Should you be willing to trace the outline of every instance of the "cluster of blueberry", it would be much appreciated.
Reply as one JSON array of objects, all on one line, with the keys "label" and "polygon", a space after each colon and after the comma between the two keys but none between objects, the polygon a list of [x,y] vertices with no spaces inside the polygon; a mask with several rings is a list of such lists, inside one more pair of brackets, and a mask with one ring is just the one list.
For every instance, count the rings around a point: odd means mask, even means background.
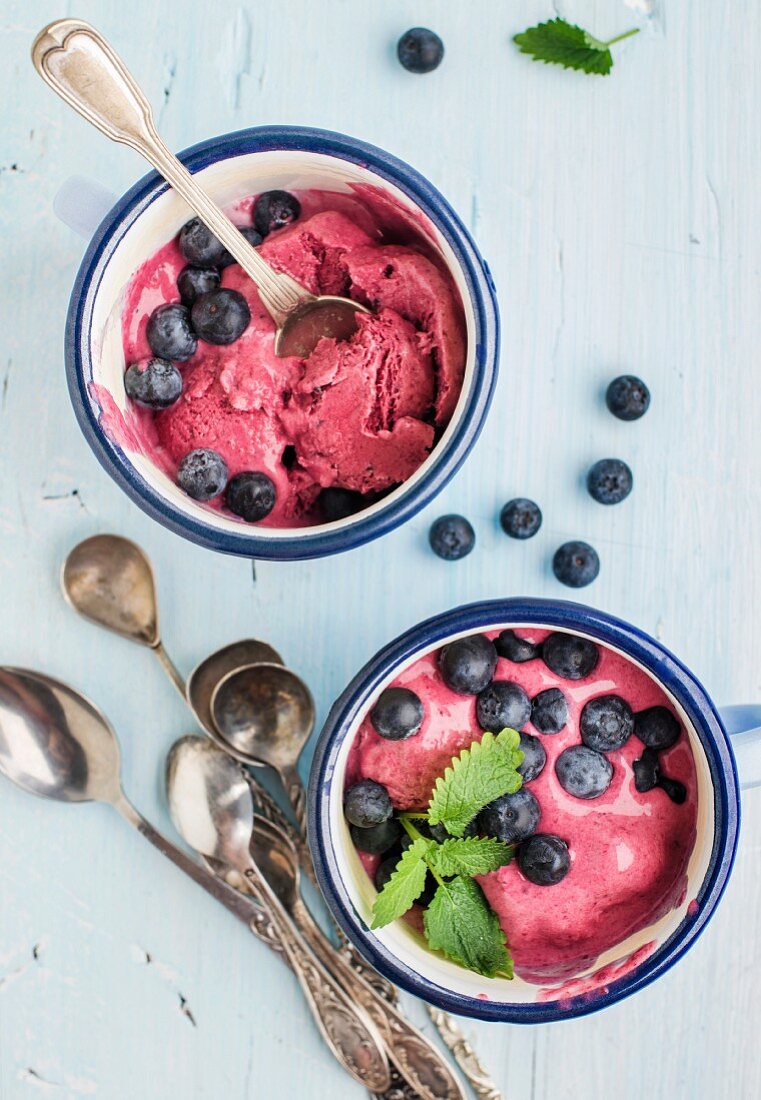
[{"label": "cluster of blueberry", "polygon": [[[540,735],[558,734],[568,723],[568,703],[560,688],[547,688],[531,699],[519,684],[494,679],[498,657],[520,664],[540,658],[556,676],[575,682],[591,675],[599,661],[599,648],[587,639],[563,633],[551,633],[542,644],[535,644],[506,629],[493,641],[480,634],[451,643],[440,652],[439,667],[442,679],[453,692],[476,696],[476,718],[481,730],[496,732],[508,727],[520,731],[522,787],[515,793],[502,796],[484,808],[467,827],[465,835],[489,836],[518,847],[517,862],[523,876],[537,885],[551,885],[563,880],[571,865],[568,845],[560,836],[536,832],[541,818],[541,804],[527,787],[544,769],[547,757],[540,738],[522,730],[530,722]],[[636,788],[641,794],[659,785],[674,802],[684,802],[686,794],[683,784],[662,775],[658,753],[673,746],[680,734],[679,722],[667,708],[657,706],[635,714],[621,697],[607,694],[590,700],[583,708],[580,721],[581,744],[568,747],[556,759],[555,770],[559,783],[572,797],[587,800],[602,796],[613,778],[613,765],[606,754],[622,747],[633,733],[645,746],[642,757],[633,764]],[[408,840],[395,816],[391,799],[384,785],[365,778],[346,790],[344,808],[354,844],[361,851],[386,857],[378,866],[374,880],[379,891],[388,881]],[[390,740],[403,740],[418,734],[424,718],[423,704],[415,693],[405,688],[391,688],[382,693],[369,717],[376,734]],[[428,826],[416,820],[438,842],[447,838],[442,826]]]},{"label": "cluster of blueberry", "polygon": [[[178,400],[183,391],[183,376],[177,364],[186,363],[195,354],[199,340],[217,346],[231,345],[242,335],[250,323],[250,310],[244,297],[234,290],[220,286],[222,270],[234,262],[234,258],[197,217],[181,228],[177,243],[187,263],[176,281],[181,301],[158,306],[150,316],[145,332],[153,357],[128,365],[125,375],[125,393],[139,406],[156,411],[168,408]],[[205,502],[225,493],[224,503],[229,510],[248,522],[256,522],[266,517],[275,505],[276,491],[272,480],[262,471],[244,471],[230,479],[226,463],[218,452],[204,447],[192,451],[179,463],[177,483],[193,499]],[[253,224],[239,230],[252,246],[258,246],[267,234],[294,222],[300,214],[299,200],[289,192],[275,190],[259,194],[253,208]]]},{"label": "cluster of blueberry", "polygon": [[[552,565],[555,576],[562,583],[575,588],[584,587],[596,579],[600,567],[599,556],[593,547],[584,541],[572,540],[560,546],[554,554]],[[595,463],[587,474],[587,487],[592,498],[599,503],[609,505],[620,503],[630,494],[633,486],[633,472],[623,460],[607,457]],[[430,546],[439,557],[451,561],[465,557],[474,549],[476,538],[474,529],[466,518],[456,513],[440,517],[432,525],[429,532]],[[612,414],[622,421],[634,421],[644,415],[650,405],[650,394],[645,382],[633,375],[624,375],[614,379],[607,388],[606,404]],[[516,498],[505,504],[500,513],[500,524],[505,534],[514,539],[524,540],[535,536],[542,524],[542,512],[535,502],[527,498]]]}]

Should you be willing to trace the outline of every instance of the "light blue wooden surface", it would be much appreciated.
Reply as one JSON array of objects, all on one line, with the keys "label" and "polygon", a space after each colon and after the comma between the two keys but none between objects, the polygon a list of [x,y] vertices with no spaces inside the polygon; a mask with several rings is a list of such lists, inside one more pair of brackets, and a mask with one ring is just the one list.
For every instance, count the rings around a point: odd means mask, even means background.
[{"label": "light blue wooden surface", "polygon": [[[759,333],[761,10],[755,1],[665,0],[645,19],[642,0],[571,0],[553,6],[606,38],[642,19],[644,33],[624,46],[607,81],[532,64],[511,46],[510,34],[553,13],[549,0],[448,0],[253,0],[249,3],[5,0],[0,17],[0,207],[2,282],[0,297],[0,660],[42,668],[80,686],[106,710],[123,739],[125,786],[141,810],[171,834],[160,782],[165,751],[192,723],[149,654],[89,627],[64,606],[57,588],[58,567],[71,544],[96,531],[118,531],[141,542],[156,563],[166,644],[184,671],[218,645],[253,633],[275,644],[315,690],[321,716],[352,673],[387,639],[422,617],[468,599],[507,594],[566,595],[548,571],[552,550],[568,537],[588,537],[602,554],[601,578],[584,596],[663,638],[699,674],[720,703],[761,699],[759,651],[761,492]],[[343,130],[387,147],[432,178],[468,221],[498,281],[504,329],[501,381],[489,425],[465,469],[434,506],[396,534],[339,560],[260,566],[254,588],[248,563],[208,555],[151,524],[110,482],[78,433],[64,386],[61,351],[65,305],[84,245],[54,219],[50,201],[63,178],[85,171],[120,192],[144,171],[136,155],[110,145],[63,106],[33,73],[27,51],[41,24],[67,13],[88,18],[109,35],[150,94],[169,145],[180,149],[211,135],[262,122],[305,123]],[[2,782],[0,793],[0,1098],[56,1097],[340,1100],[360,1095],[324,1053],[289,974],[230,917],[170,868],[104,807],[67,807],[34,801]],[[690,956],[655,987],[597,1017],[530,1030],[466,1024],[509,1100],[758,1097],[761,1092],[757,1037],[761,1021],[761,796],[750,792],[736,871],[721,910]],[[457,566],[437,561],[426,548],[427,525],[443,510],[464,510],[478,527],[478,550]],[[418,22],[436,27],[447,44],[446,64],[430,77],[408,76],[392,58],[397,34]],[[611,454],[631,461],[637,487],[624,506],[606,511],[585,495],[581,476],[592,460]],[[653,410],[640,424],[622,425],[607,414],[600,395],[608,378],[626,369],[642,374],[653,389]],[[516,493],[537,498],[546,513],[541,535],[527,545],[507,542],[495,525],[499,504]]]}]

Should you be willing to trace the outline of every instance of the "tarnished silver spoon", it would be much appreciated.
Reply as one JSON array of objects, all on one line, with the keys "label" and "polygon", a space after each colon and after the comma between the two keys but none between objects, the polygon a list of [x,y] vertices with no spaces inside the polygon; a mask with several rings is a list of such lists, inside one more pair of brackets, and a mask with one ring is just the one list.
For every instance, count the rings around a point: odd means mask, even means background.
[{"label": "tarnished silver spoon", "polygon": [[261,301],[276,325],[275,355],[307,357],[323,336],[343,340],[357,330],[357,313],[370,313],[367,307],[347,298],[331,295],[315,296],[290,276],[271,267],[254,248],[159,137],[148,100],[115,51],[93,27],[78,19],[61,19],[46,26],[37,36],[32,47],[32,61],[38,73],[63,100],[112,141],[127,145],[144,157],[185,201],[191,209],[226,248],[255,283]]},{"label": "tarnished silver spoon", "polygon": [[254,819],[254,807],[250,788],[239,764],[207,738],[193,735],[182,738],[171,747],[166,766],[166,786],[171,816],[180,834],[195,850],[232,868],[251,881],[255,892],[264,902],[289,963],[299,982],[325,1040],[337,1059],[358,1082],[375,1091],[388,1087],[390,1076],[382,1039],[371,1019],[346,993],[306,945],[250,850]]},{"label": "tarnished silver spoon", "polygon": [[218,734],[239,759],[247,763],[259,763],[273,768],[279,775],[300,827],[304,831],[306,816],[306,790],[297,769],[298,759],[314,727],[315,717],[314,701],[304,681],[290,670],[278,665],[258,663],[236,669],[221,679],[212,693],[211,711]]},{"label": "tarnished silver spoon", "polygon": [[[252,638],[232,643],[214,652],[198,664],[188,677],[186,687],[186,695],[187,701],[201,725],[216,740],[220,739],[211,712],[211,699],[214,691],[220,681],[232,671],[243,666],[261,663],[283,665],[283,661],[279,653],[271,646],[264,642]],[[228,747],[223,742],[222,747]]]}]

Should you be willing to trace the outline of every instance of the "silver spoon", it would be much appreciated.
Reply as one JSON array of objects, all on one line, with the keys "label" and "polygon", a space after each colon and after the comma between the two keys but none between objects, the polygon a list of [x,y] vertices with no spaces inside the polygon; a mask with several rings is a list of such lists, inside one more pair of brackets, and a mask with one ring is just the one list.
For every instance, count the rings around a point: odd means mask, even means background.
[{"label": "silver spoon", "polygon": [[289,276],[274,269],[262,258],[159,137],[148,101],[131,74],[105,39],[91,25],[76,19],[63,19],[50,24],[37,35],[32,47],[32,61],[38,73],[71,107],[110,139],[129,146],[144,157],[170,185],[233,256],[256,285],[260,299],[276,324],[275,351],[277,356],[308,356],[322,336],[345,339],[357,329],[356,313],[369,313],[370,309],[347,298],[331,295],[315,296]]},{"label": "silver spoon", "polygon": [[254,819],[254,807],[251,792],[239,764],[206,737],[188,736],[177,741],[170,750],[166,767],[166,785],[171,816],[181,835],[198,852],[221,862],[237,871],[252,883],[255,892],[264,902],[290,965],[298,979],[326,1042],[338,1060],[356,1081],[375,1091],[388,1088],[390,1077],[381,1037],[365,1012],[356,1006],[304,943],[276,894],[252,857],[250,848]]},{"label": "silver spoon", "polygon": [[297,768],[297,761],[314,727],[315,717],[314,702],[307,686],[294,672],[281,666],[261,663],[237,668],[221,679],[212,693],[211,710],[215,726],[227,749],[244,762],[261,764],[273,768],[280,777],[300,828],[304,831],[306,818],[306,792]]},{"label": "silver spoon", "polygon": [[118,535],[100,534],[82,541],[73,548],[64,562],[61,573],[61,586],[66,600],[82,617],[153,651],[179,693],[185,696],[185,684],[178,670],[165,651],[160,636],[154,575],[150,562],[140,546]]},{"label": "silver spoon", "polygon": [[[216,651],[199,663],[188,677],[186,687],[186,698],[197,719],[214,740],[220,740],[211,712],[211,700],[213,692],[220,680],[233,670],[246,665],[262,663],[283,665],[283,660],[276,650],[264,642],[252,639],[246,639],[226,646]],[[223,749],[228,747],[222,742]]]}]

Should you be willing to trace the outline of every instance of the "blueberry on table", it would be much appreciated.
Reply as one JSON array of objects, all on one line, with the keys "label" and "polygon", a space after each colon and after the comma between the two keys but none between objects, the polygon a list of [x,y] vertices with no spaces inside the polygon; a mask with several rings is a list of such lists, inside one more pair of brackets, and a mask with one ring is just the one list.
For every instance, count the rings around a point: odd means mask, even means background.
[{"label": "blueberry on table", "polygon": [[212,233],[200,219],[196,217],[187,222],[179,232],[178,242],[181,253],[188,262],[197,266],[213,266],[217,264],[225,252],[224,246]]},{"label": "blueberry on table", "polygon": [[516,683],[505,681],[494,681],[478,695],[476,710],[477,720],[481,729],[497,733],[506,728],[521,730],[528,721],[531,713],[531,703],[528,696],[522,687]]},{"label": "blueberry on table", "polygon": [[199,448],[186,455],[179,464],[177,475],[177,483],[187,495],[198,501],[207,501],[219,495],[225,488],[228,478],[228,468],[223,458],[215,450]]},{"label": "blueberry on table", "polygon": [[149,359],[130,364],[125,373],[124,381],[126,393],[134,402],[143,407],[155,410],[167,408],[176,402],[182,392],[182,376],[178,368],[168,361],[154,357]]},{"label": "blueberry on table", "polygon": [[642,757],[633,761],[633,768],[635,788],[639,793],[646,793],[658,786],[660,778],[660,768],[658,754],[656,750],[646,747],[643,751]]},{"label": "blueberry on table", "polygon": [[555,770],[559,783],[569,794],[581,799],[594,799],[603,794],[610,784],[613,774],[613,765],[602,753],[583,745],[574,745],[564,750],[558,757],[555,763]]},{"label": "blueberry on table", "polygon": [[541,647],[519,636],[511,629],[504,629],[494,641],[498,655],[514,663],[523,663],[535,659],[540,655]]},{"label": "blueberry on table", "polygon": [[253,213],[254,229],[263,237],[296,221],[301,214],[301,206],[299,200],[292,194],[286,191],[277,189],[264,192],[258,196],[254,204]]},{"label": "blueberry on table", "polygon": [[493,837],[509,844],[515,844],[524,840],[535,832],[541,816],[540,806],[534,795],[524,787],[513,794],[507,794],[497,799],[481,810],[477,817],[477,831],[485,835]]},{"label": "blueberry on table", "polygon": [[612,380],[606,391],[606,403],[609,410],[614,416],[623,421],[633,421],[638,419],[646,413],[650,404],[650,392],[645,383],[637,377],[632,375],[621,375]]},{"label": "blueberry on table", "polygon": [[474,635],[453,642],[443,648],[439,656],[439,668],[445,684],[455,693],[477,695],[487,687],[493,678],[497,662],[497,654],[493,643],[483,635]]},{"label": "blueberry on table", "polygon": [[633,478],[632,471],[626,463],[619,459],[609,458],[600,460],[592,466],[587,475],[587,488],[594,500],[604,505],[612,505],[620,503],[627,498],[633,488]]},{"label": "blueberry on table", "polygon": [[581,739],[586,746],[599,752],[610,752],[621,748],[628,740],[634,731],[634,714],[626,701],[619,696],[610,694],[597,697],[588,701],[582,709],[580,721]]},{"label": "blueberry on table", "polygon": [[[263,237],[253,226],[248,227],[240,227],[239,231],[252,247],[257,247],[262,243]],[[216,263],[216,267],[220,270],[238,262],[226,248],[221,257]]]},{"label": "blueberry on table", "polygon": [[448,561],[458,560],[470,554],[475,545],[476,539],[473,527],[465,517],[455,514],[450,514],[438,518],[432,525],[429,531],[429,543],[433,551],[441,558]]},{"label": "blueberry on table", "polygon": [[531,722],[538,731],[543,734],[555,734],[564,728],[568,720],[568,706],[566,698],[558,688],[549,688],[538,693],[531,702]]},{"label": "blueberry on table", "polygon": [[182,304],[174,303],[157,307],[151,315],[147,323],[146,336],[150,347],[155,356],[168,360],[183,362],[191,358],[197,347],[197,338],[192,326],[189,310]]},{"label": "blueberry on table", "polygon": [[540,529],[542,522],[542,514],[537,504],[529,499],[525,498],[516,498],[505,504],[500,513],[500,523],[503,530],[508,536],[515,539],[524,540],[533,537]]},{"label": "blueberry on table", "polygon": [[191,316],[193,327],[199,338],[210,344],[223,346],[231,344],[239,338],[248,326],[250,321],[250,310],[244,297],[237,291],[227,288],[220,288],[198,296],[192,305]]},{"label": "blueberry on table", "polygon": [[436,69],[442,61],[444,54],[444,46],[440,37],[434,32],[426,28],[414,27],[405,32],[397,42],[397,56],[400,63],[407,71],[417,74],[426,74]]},{"label": "blueberry on table", "polygon": [[587,586],[595,580],[599,573],[600,564],[598,554],[590,545],[582,541],[575,540],[564,543],[555,553],[552,564],[554,574],[558,581],[572,588],[579,588]]},{"label": "blueberry on table", "polygon": [[219,272],[214,268],[201,268],[187,265],[180,273],[177,279],[177,285],[180,295],[182,304],[189,307],[199,295],[206,293],[219,287],[220,279]]},{"label": "blueberry on table", "polygon": [[546,752],[539,738],[528,733],[521,733],[519,747],[524,754],[524,759],[517,769],[523,779],[524,784],[531,782],[539,775],[546,765]]},{"label": "blueberry on table", "polygon": [[228,509],[246,521],[252,523],[260,521],[272,512],[276,502],[276,491],[274,483],[269,476],[262,472],[254,471],[247,471],[236,474],[228,483],[225,496],[225,503]]},{"label": "blueberry on table", "polygon": [[329,487],[321,491],[317,499],[317,506],[325,522],[334,522],[348,517],[363,509],[366,503],[362,494],[356,491],[338,487]]},{"label": "blueberry on table", "polygon": [[600,657],[598,647],[591,640],[572,634],[557,632],[549,635],[542,645],[542,658],[549,669],[563,679],[574,680],[584,679],[592,673],[598,665]]},{"label": "blueberry on table", "polygon": [[656,706],[640,712],[635,715],[634,731],[639,740],[649,748],[660,751],[670,748],[679,738],[681,731],[680,723],[672,712],[663,706]]},{"label": "blueberry on table", "polygon": [[370,721],[377,734],[385,739],[394,741],[405,740],[419,732],[424,716],[424,709],[420,698],[410,689],[399,687],[394,687],[384,690],[370,713]]},{"label": "blueberry on table", "polygon": [[371,779],[362,779],[346,790],[344,797],[344,814],[349,822],[361,829],[368,829],[384,823],[392,817],[393,806],[387,790],[383,785]]},{"label": "blueberry on table", "polygon": [[363,828],[351,824],[350,833],[353,843],[360,851],[374,855],[383,855],[399,844],[403,830],[398,821],[394,817],[389,819],[377,825]]},{"label": "blueberry on table", "polygon": [[559,883],[566,875],[570,868],[570,856],[567,844],[559,836],[548,834],[536,834],[521,844],[518,853],[518,865],[525,878],[537,885],[553,885]]}]

